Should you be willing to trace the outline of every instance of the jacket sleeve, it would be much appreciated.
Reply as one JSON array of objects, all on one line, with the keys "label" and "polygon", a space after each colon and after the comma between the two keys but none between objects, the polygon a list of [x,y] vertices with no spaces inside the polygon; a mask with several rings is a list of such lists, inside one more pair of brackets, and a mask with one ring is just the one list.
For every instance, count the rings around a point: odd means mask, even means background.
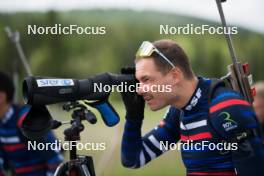
[{"label": "jacket sleeve", "polygon": [[259,176],[263,175],[264,171],[264,148],[261,137],[260,126],[257,120],[256,116],[250,103],[245,100],[240,94],[234,91],[227,88],[220,88],[216,92],[214,97],[211,102],[210,109],[210,119],[213,127],[220,136],[225,140],[232,143],[237,143],[237,149],[231,151],[232,155],[233,162],[238,176],[246,176],[250,175]]},{"label": "jacket sleeve", "polygon": [[126,121],[122,140],[121,153],[121,157],[122,163],[125,167],[134,168],[138,168],[144,165],[155,158],[159,156],[168,150],[167,146],[172,143],[177,143],[180,137],[179,130],[179,114],[177,110],[173,108],[170,108],[165,116],[165,118],[161,121],[159,125],[142,137],[141,132],[142,121],[138,122],[128,120]]}]

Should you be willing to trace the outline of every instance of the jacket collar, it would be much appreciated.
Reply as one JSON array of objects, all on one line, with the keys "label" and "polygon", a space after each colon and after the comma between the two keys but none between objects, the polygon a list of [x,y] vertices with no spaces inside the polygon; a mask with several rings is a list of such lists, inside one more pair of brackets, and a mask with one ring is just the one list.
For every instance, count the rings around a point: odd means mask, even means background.
[{"label": "jacket collar", "polygon": [[208,88],[211,81],[211,80],[206,78],[200,77],[198,77],[198,83],[194,92],[186,105],[182,108],[180,109],[187,113],[191,111],[197,110],[202,105],[205,100],[207,101],[208,96],[207,98],[206,94],[207,95]]}]

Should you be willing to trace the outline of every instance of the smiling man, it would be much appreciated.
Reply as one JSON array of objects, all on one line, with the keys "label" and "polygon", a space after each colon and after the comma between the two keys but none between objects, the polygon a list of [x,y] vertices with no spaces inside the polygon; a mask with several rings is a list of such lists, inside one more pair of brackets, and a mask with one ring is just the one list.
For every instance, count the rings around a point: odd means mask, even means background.
[{"label": "smiling man", "polygon": [[[259,125],[251,106],[240,94],[220,84],[217,86],[212,86],[213,80],[201,77],[197,77],[192,70],[187,56],[181,47],[171,40],[162,40],[152,43],[144,41],[136,54],[135,65],[135,76],[141,85],[147,87],[155,85],[171,85],[171,92],[160,92],[146,91],[139,88],[137,93],[127,92],[121,94],[126,108],[126,120],[122,143],[121,155],[123,166],[131,168],[138,168],[142,166],[166,152],[166,149],[162,147],[161,143],[173,144],[179,142],[190,146],[181,148],[182,158],[187,170],[187,175],[192,176],[204,175],[225,176],[243,175],[248,176],[249,174],[259,176],[263,174],[264,162],[264,152],[260,136]],[[145,102],[154,111],[164,108],[168,106],[168,110],[161,122],[151,131],[142,137],[141,132],[141,128],[144,117],[144,110]],[[131,73],[131,69],[123,69],[121,72],[126,74]],[[223,147],[225,144],[230,144],[229,147]],[[197,148],[191,147],[190,143]]]}]

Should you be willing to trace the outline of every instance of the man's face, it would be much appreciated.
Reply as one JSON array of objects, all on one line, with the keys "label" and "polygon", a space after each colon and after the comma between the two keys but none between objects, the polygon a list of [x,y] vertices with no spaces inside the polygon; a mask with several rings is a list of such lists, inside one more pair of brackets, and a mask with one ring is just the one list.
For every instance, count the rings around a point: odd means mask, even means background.
[{"label": "man's face", "polygon": [[2,91],[0,91],[0,105],[3,105],[8,102],[6,100],[7,98],[6,93]]},{"label": "man's face", "polygon": [[[5,92],[0,91],[0,112],[4,111],[4,109],[8,103],[7,103],[6,99],[7,101],[7,97]],[[0,116],[0,119],[3,115],[2,113]]]},{"label": "man's face", "polygon": [[[150,108],[153,111],[161,109],[166,106],[169,105],[172,98],[172,91],[168,92],[162,91],[164,92],[159,92],[157,86],[159,86],[161,90],[169,90],[169,88],[172,88],[173,78],[171,74],[170,73],[164,74],[161,73],[157,68],[153,59],[151,58],[147,58],[149,59],[141,59],[136,62],[136,77],[139,82],[140,82],[141,86],[141,87],[145,87],[145,91],[144,89],[139,89],[137,93],[142,96]],[[152,91],[151,89],[152,86]],[[154,90],[156,89],[157,91]],[[166,88],[167,85],[167,89]]]},{"label": "man's face", "polygon": [[257,116],[262,123],[264,123],[264,99],[262,97],[256,96],[254,99],[253,106]]}]

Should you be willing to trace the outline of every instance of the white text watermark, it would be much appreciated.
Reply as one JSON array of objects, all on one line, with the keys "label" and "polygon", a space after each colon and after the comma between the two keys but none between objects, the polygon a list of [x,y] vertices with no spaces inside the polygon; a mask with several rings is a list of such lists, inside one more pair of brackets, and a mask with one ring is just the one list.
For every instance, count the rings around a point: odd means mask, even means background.
[{"label": "white text watermark", "polygon": [[170,85],[143,85],[139,83],[133,84],[129,84],[126,82],[122,82],[121,84],[117,85],[108,85],[100,83],[95,83],[93,84],[94,92],[115,92],[115,91],[120,93],[121,92],[137,92],[140,90],[143,92],[172,92],[172,86]]},{"label": "white text watermark", "polygon": [[27,34],[30,35],[49,35],[47,34],[56,35],[70,35],[74,34],[81,35],[102,35],[106,34],[106,27],[104,26],[80,26],[76,24],[68,25],[69,26],[64,26],[61,24],[55,24],[52,26],[46,26],[32,25],[28,25],[27,28]]},{"label": "white text watermark", "polygon": [[230,27],[214,26],[206,25],[201,25],[197,26],[193,24],[187,24],[184,26],[176,26],[164,25],[160,25],[159,32],[160,34],[171,35],[180,35],[182,34],[187,35],[191,34],[202,35],[208,34],[212,35],[217,34],[221,35],[224,34],[238,34],[238,27],[234,26]]},{"label": "white text watermark", "polygon": [[54,150],[64,150],[66,151],[71,150],[74,148],[76,148],[78,150],[90,150],[101,151],[106,150],[106,143],[104,142],[98,143],[92,142],[84,143],[73,141],[67,141],[63,142],[60,140],[55,140],[54,142],[50,143],[46,143],[34,141],[28,141],[27,149],[30,150],[37,150],[41,151]]},{"label": "white text watermark", "polygon": [[175,143],[170,143],[167,141],[160,141],[160,150],[196,150],[197,151],[213,150],[227,151],[231,150],[237,150],[238,148],[238,144],[236,143],[229,143],[225,142],[213,143],[209,141],[194,142],[194,141],[183,142]]}]

